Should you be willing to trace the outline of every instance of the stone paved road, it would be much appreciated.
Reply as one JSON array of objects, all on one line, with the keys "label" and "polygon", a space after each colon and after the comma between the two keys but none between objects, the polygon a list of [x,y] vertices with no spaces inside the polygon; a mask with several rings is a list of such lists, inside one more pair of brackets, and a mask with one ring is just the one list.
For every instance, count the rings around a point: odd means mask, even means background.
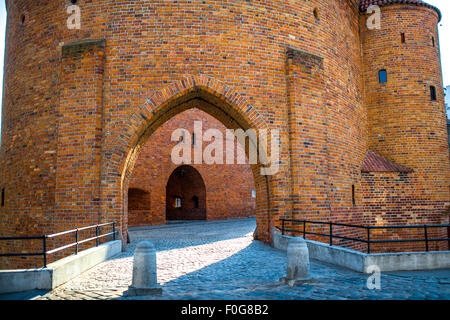
[{"label": "stone paved road", "polygon": [[311,262],[311,272],[318,282],[293,288],[279,283],[278,279],[285,275],[286,261],[286,254],[258,241],[252,241],[252,234],[255,227],[255,219],[245,219],[223,222],[200,222],[139,229],[130,232],[131,242],[123,253],[95,267],[69,282],[37,299],[128,299],[122,295],[131,283],[132,265],[132,256],[137,241],[144,239],[152,241],[157,248],[158,280],[163,287],[164,293],[159,298],[145,297],[141,299],[199,299],[226,300],[281,299],[285,300],[298,299],[315,299],[319,300],[336,299],[450,299],[450,270],[386,273],[381,276],[381,290],[369,290],[366,286],[368,276],[345,269],[314,261]]}]

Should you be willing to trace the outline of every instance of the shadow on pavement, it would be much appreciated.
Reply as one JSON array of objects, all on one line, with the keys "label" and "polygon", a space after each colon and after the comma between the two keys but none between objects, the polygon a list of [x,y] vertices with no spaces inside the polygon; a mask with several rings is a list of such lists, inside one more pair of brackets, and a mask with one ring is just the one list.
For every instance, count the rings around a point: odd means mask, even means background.
[{"label": "shadow on pavement", "polygon": [[32,300],[39,297],[44,295],[50,292],[51,291],[43,290],[31,290],[33,291],[20,292],[18,293],[0,294],[0,300]]}]

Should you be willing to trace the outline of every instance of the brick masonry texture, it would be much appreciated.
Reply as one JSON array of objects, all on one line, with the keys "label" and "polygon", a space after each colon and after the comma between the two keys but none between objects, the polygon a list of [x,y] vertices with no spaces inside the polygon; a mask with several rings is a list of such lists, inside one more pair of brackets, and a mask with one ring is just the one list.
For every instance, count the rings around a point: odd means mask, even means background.
[{"label": "brick masonry texture", "polygon": [[[0,208],[0,234],[6,236],[51,233],[98,222],[119,221],[121,236],[125,241],[128,224],[128,192],[139,156],[158,128],[175,116],[193,108],[204,111],[228,128],[278,129],[280,133],[280,171],[274,176],[260,175],[261,165],[251,165],[256,198],[257,239],[269,242],[271,227],[280,226],[280,218],[301,218],[352,223],[389,225],[400,222],[415,224],[448,222],[450,202],[450,169],[437,26],[440,16],[434,8],[408,3],[391,3],[382,6],[381,30],[367,30],[367,14],[360,11],[360,2],[355,0],[231,1],[134,1],[78,0],[81,11],[81,30],[69,30],[66,23],[70,1],[42,1],[6,0],[8,19],[7,24],[0,166],[0,188],[5,190],[5,205]],[[368,149],[394,163],[414,171],[409,173],[389,172],[361,172]],[[40,243],[0,243],[0,250],[27,251],[40,249]],[[36,259],[0,259],[1,268],[36,265]],[[388,82],[380,85],[377,74],[382,68],[388,72]],[[436,87],[437,101],[430,100],[430,86]],[[164,206],[164,199],[150,205]],[[49,246],[64,244],[64,239]],[[401,41],[403,31],[406,42]]]}]

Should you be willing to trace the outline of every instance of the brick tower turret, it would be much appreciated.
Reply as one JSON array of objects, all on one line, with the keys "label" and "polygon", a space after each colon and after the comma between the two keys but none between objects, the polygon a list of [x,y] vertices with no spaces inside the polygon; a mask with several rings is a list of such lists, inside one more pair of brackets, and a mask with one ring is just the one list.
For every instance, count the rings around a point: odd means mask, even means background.
[{"label": "brick tower turret", "polygon": [[[369,136],[369,148],[390,160],[414,171],[403,177],[413,188],[407,198],[409,208],[415,213],[410,216],[410,220],[423,221],[424,215],[433,212],[445,212],[449,202],[450,172],[441,66],[437,25],[442,16],[438,9],[422,1],[417,0],[399,1],[384,1],[370,0],[361,2],[360,9],[363,13],[372,5],[378,5],[382,12],[379,27],[366,24],[369,13],[361,16],[365,94],[365,102],[368,112]],[[437,214],[431,220],[443,223],[444,216]]]}]

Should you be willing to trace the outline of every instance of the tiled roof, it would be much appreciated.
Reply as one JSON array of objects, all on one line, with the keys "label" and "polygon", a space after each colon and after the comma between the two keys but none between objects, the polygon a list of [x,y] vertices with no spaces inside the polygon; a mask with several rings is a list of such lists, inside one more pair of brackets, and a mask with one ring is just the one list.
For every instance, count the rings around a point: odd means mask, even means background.
[{"label": "tiled roof", "polygon": [[408,173],[413,172],[413,170],[392,162],[388,160],[382,156],[368,149],[361,171],[364,172],[403,172]]},{"label": "tiled roof", "polygon": [[360,0],[359,8],[362,12],[366,11],[369,6],[374,5],[383,6],[395,4],[408,4],[426,7],[430,8],[434,10],[438,13],[440,20],[442,17],[442,15],[439,9],[421,0]]}]

